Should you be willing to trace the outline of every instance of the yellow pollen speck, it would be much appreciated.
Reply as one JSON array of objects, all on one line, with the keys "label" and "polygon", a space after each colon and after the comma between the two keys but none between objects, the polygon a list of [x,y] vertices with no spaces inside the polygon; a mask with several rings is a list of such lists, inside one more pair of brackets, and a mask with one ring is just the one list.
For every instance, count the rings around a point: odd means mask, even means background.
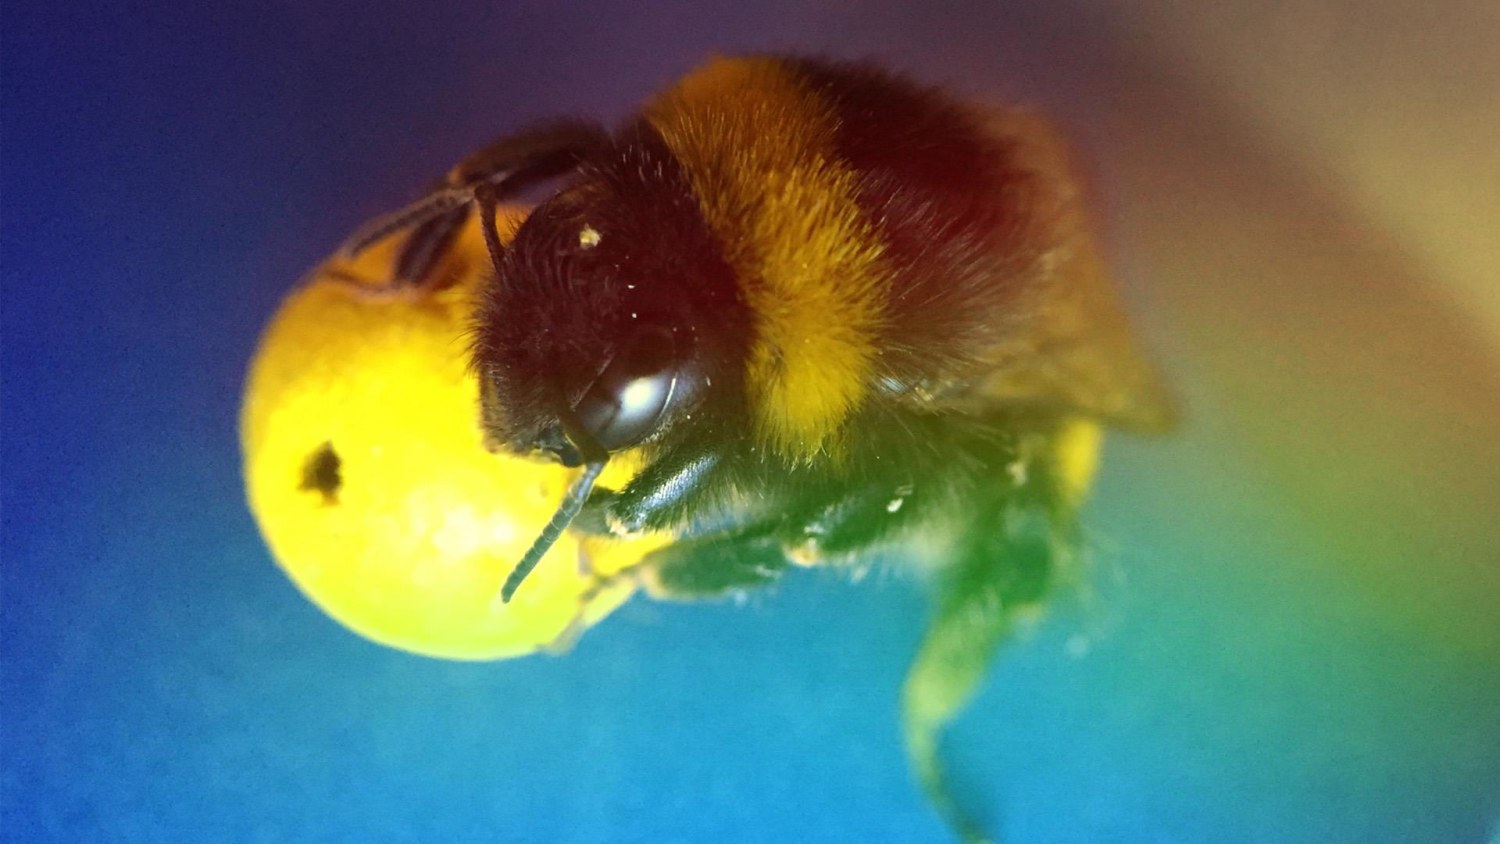
[{"label": "yellow pollen speck", "polygon": [[1060,430],[1054,446],[1054,458],[1061,487],[1071,506],[1079,506],[1086,494],[1096,473],[1103,440],[1103,431],[1100,425],[1092,420],[1077,419],[1071,421]]}]

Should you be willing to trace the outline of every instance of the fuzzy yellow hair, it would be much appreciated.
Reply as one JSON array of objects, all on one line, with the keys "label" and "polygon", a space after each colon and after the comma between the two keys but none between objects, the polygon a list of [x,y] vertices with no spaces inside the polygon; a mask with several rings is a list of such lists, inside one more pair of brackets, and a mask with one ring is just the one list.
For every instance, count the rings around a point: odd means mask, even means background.
[{"label": "fuzzy yellow hair", "polygon": [[843,423],[864,399],[876,362],[890,277],[881,242],[855,202],[855,173],[834,154],[836,120],[830,108],[775,59],[716,59],[652,102],[645,113],[682,166],[708,225],[720,241],[756,322],[745,378],[760,440],[784,456],[805,460],[836,449]]}]

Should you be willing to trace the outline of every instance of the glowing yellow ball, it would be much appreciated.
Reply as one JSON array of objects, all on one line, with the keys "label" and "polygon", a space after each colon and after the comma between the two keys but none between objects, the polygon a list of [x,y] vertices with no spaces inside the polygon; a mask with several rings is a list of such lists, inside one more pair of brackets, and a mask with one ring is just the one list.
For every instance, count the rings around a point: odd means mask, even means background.
[{"label": "glowing yellow ball", "polygon": [[[275,559],[302,591],[329,615],[371,640],[421,654],[458,659],[491,659],[520,655],[560,642],[606,615],[628,597],[633,587],[627,577],[591,595],[596,575],[625,570],[661,541],[620,542],[563,536],[507,605],[497,599],[502,582],[551,515],[574,473],[561,467],[490,453],[483,447],[478,423],[477,384],[466,362],[468,323],[475,284],[488,261],[477,226],[472,224],[438,272],[453,285],[435,293],[391,295],[377,289],[390,270],[394,244],[380,244],[353,262],[329,261],[288,297],[263,337],[248,379],[241,421],[245,479],[251,507]],[[607,485],[628,477],[627,467],[613,465],[602,481]],[[518,219],[512,214],[500,227],[511,229]]]}]

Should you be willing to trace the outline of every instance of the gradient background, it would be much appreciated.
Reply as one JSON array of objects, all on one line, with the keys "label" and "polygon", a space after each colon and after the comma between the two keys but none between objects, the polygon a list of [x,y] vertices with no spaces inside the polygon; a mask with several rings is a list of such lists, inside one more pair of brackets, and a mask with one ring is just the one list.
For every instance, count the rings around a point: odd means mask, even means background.
[{"label": "gradient background", "polygon": [[3,319],[1,833],[7,840],[108,841],[941,841],[945,833],[909,781],[897,730],[897,689],[926,617],[922,586],[890,575],[852,586],[832,574],[798,573],[745,606],[629,604],[564,657],[469,665],[425,660],[364,643],[320,615],[272,565],[242,501],[235,424],[241,379],[259,330],[292,282],[366,216],[391,208],[488,136],[547,114],[619,115],[714,50],[793,49],[878,58],[976,97],[1030,102],[1063,119],[1097,164],[1118,265],[1143,330],[1190,406],[1190,426],[1167,442],[1113,440],[1090,516],[1096,561],[1094,594],[1066,601],[1032,639],[1011,646],[949,743],[967,794],[1014,841],[1483,842],[1500,834],[1500,161],[1500,9],[1485,0],[1437,4],[1032,2],[659,3],[219,4],[6,2],[0,24]]}]

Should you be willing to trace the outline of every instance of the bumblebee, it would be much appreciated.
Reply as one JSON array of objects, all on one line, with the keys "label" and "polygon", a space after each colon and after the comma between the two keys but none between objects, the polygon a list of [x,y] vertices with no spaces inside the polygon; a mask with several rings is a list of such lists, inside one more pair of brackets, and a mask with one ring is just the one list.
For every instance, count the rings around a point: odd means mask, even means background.
[{"label": "bumblebee", "polygon": [[[1099,255],[1081,177],[1057,134],[1038,116],[968,104],[875,67],[793,57],[716,58],[667,89],[614,131],[586,122],[559,122],[502,138],[458,165],[431,194],[356,233],[351,251],[408,228],[393,285],[422,287],[468,214],[481,213],[495,272],[476,307],[472,363],[480,383],[482,435],[495,449],[547,456],[584,471],[500,592],[509,601],[556,537],[566,528],[608,532],[673,531],[680,540],[652,555],[645,566],[659,594],[712,595],[764,584],[795,563],[862,560],[893,544],[939,563],[946,591],[907,691],[908,741],[929,792],[946,802],[934,756],[935,731],[965,699],[1018,609],[1038,604],[1056,581],[1074,539],[1074,515],[1085,483],[1065,457],[1068,444],[1107,425],[1139,432],[1165,431],[1174,412],[1160,379],[1134,342]],[[496,203],[550,180],[559,183],[503,246],[494,225]],[[626,450],[643,456],[642,469],[619,489],[594,488],[603,465]],[[912,688],[926,670],[950,679]]]}]

